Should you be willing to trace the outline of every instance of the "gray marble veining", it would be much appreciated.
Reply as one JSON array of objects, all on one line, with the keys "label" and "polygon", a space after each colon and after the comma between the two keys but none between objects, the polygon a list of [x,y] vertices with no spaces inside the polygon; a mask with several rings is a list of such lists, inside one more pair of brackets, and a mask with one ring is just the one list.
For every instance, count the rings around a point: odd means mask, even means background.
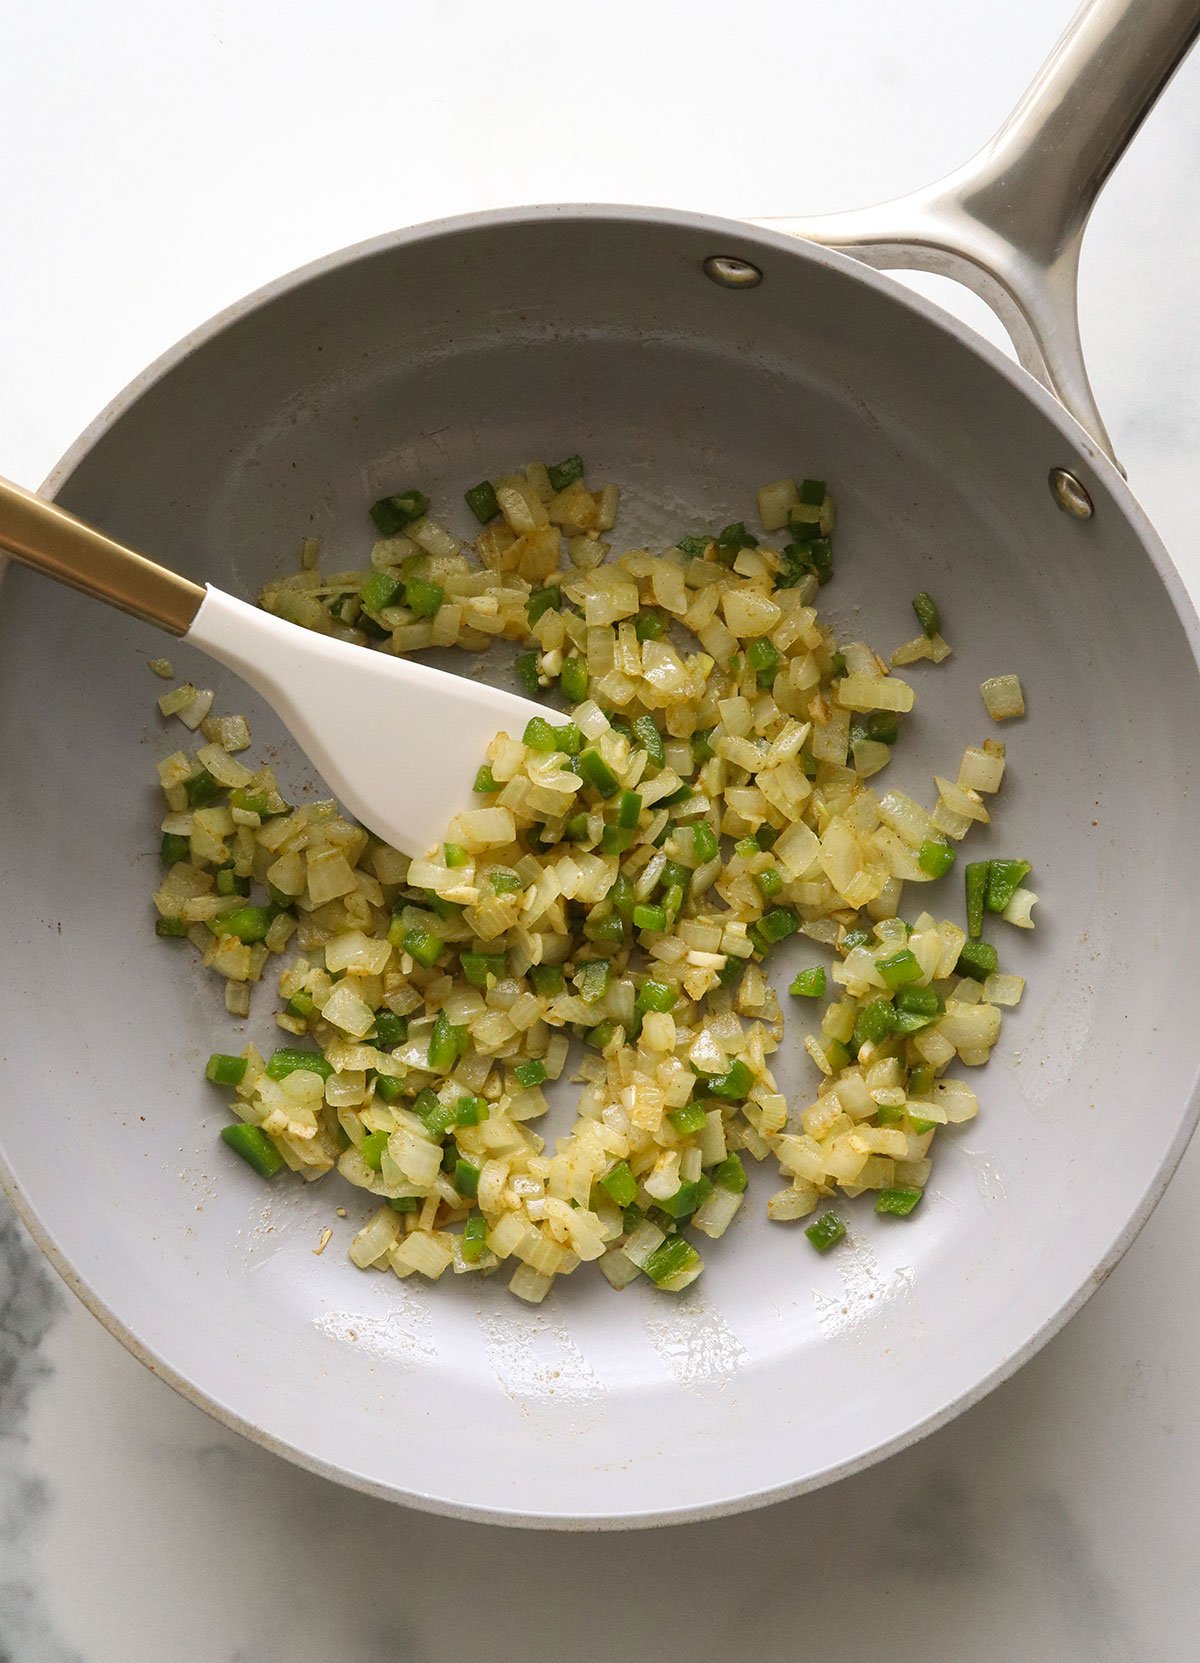
[{"label": "gray marble veining", "polygon": [[53,1497],[53,1485],[33,1454],[28,1426],[33,1396],[48,1383],[53,1370],[46,1341],[52,1327],[64,1314],[68,1296],[41,1259],[6,1204],[0,1200],[0,1663],[36,1656],[48,1663],[76,1663],[81,1654],[58,1641],[32,1561],[32,1549]]}]

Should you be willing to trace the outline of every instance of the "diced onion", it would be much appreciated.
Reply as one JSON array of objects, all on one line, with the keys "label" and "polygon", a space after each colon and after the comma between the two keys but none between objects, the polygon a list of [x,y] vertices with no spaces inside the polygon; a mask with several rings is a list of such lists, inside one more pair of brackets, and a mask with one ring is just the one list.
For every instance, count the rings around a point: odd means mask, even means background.
[{"label": "diced onion", "polygon": [[1025,716],[1025,705],[1023,691],[1019,678],[1015,675],[1010,674],[986,679],[980,689],[985,706],[993,719],[999,721]]},{"label": "diced onion", "polygon": [[1025,978],[1010,974],[996,973],[988,976],[983,986],[983,997],[991,1004],[1006,1007],[1016,1006],[1022,997],[1025,985]]},{"label": "diced onion", "polygon": [[1022,887],[1017,887],[1002,914],[1005,921],[1023,929],[1031,929],[1035,927],[1031,910],[1038,900],[1037,894]]}]

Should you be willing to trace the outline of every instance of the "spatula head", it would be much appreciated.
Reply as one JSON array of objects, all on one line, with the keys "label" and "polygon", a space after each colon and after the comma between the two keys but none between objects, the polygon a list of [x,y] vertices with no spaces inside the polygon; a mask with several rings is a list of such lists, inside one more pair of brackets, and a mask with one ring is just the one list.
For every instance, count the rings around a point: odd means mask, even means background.
[{"label": "spatula head", "polygon": [[342,805],[374,834],[409,855],[425,854],[444,836],[451,816],[479,802],[472,788],[490,740],[501,730],[519,738],[531,716],[547,716],[546,708],[512,693],[456,675],[308,631],[210,586],[186,639],[236,672],[271,704]]}]

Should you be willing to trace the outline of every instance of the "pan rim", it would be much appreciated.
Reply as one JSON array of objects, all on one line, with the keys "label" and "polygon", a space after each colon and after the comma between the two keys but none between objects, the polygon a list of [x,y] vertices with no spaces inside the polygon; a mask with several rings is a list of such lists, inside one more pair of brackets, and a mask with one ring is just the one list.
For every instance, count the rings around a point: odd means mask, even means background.
[{"label": "pan rim", "polygon": [[[436,220],[388,232],[320,257],[257,288],[187,333],[133,378],[89,423],[51,469],[39,490],[53,499],[104,435],[151,388],[196,350],[257,309],[325,274],[398,247],[525,223],[638,223],[709,232],[734,250],[764,248],[837,270],[937,326],[1030,401],[1097,475],[1147,554],[1180,621],[1200,675],[1200,620],[1178,570],[1125,478],[1073,417],[1027,372],[974,331],[894,279],[840,253],[766,227],[690,211],[614,204],[552,204],[497,209]],[[1158,1204],[1200,1121],[1200,1058],[1177,1129],[1157,1169],[1120,1232],[1087,1277],[1024,1342],[974,1383],[904,1430],[816,1473],[751,1492],[657,1511],[585,1513],[533,1512],[467,1504],[453,1497],[414,1492],[349,1469],[275,1436],[203,1389],[154,1351],[94,1290],[59,1247],[0,1152],[0,1186],[39,1249],[80,1302],[147,1369],[224,1426],[309,1471],[375,1497],[443,1516],[529,1529],[604,1530],[651,1527],[728,1516],[813,1491],[854,1474],[916,1443],[977,1403],[1037,1353],[1078,1312],[1124,1256]],[[0,600],[6,564],[0,561]]]}]

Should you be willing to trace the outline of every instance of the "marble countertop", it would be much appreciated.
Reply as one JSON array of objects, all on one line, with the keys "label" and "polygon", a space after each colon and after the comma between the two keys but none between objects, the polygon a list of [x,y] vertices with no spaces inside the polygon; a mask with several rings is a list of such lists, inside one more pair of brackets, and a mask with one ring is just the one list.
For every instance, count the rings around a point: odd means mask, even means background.
[{"label": "marble countertop", "polygon": [[[666,1659],[844,1657],[865,1663],[961,1658],[976,1663],[1184,1663],[1197,1655],[1200,1589],[1194,1570],[1200,1357],[1193,1288],[1200,1257],[1200,1150],[1193,1149],[1143,1235],[1081,1315],[1015,1379],[919,1446],[829,1490],[744,1517],[644,1535],[537,1536],[423,1516],[339,1489],[237,1439],[150,1376],[64,1290],[0,1202],[0,1660],[4,1663],[296,1663],[442,1660],[454,1656],[603,1659],[622,1649]],[[81,427],[139,367],[204,316],[281,270],[394,225],[476,207],[561,198],[673,204],[760,215],[854,205],[924,182],[968,154],[1004,116],[1072,9],[1071,0],[1013,0],[1005,8],[923,0],[900,11],[880,0],[847,6],[623,0],[566,8],[545,0],[414,0],[174,1],[47,0],[5,15],[5,111],[0,136],[0,460],[11,477],[37,481]],[[1170,88],[1097,209],[1083,260],[1081,315],[1095,389],[1130,477],[1194,588],[1200,590],[1192,458],[1200,433],[1200,336],[1193,321],[1200,263],[1200,56]],[[513,1622],[515,1588],[537,1589],[537,1621]]]}]

